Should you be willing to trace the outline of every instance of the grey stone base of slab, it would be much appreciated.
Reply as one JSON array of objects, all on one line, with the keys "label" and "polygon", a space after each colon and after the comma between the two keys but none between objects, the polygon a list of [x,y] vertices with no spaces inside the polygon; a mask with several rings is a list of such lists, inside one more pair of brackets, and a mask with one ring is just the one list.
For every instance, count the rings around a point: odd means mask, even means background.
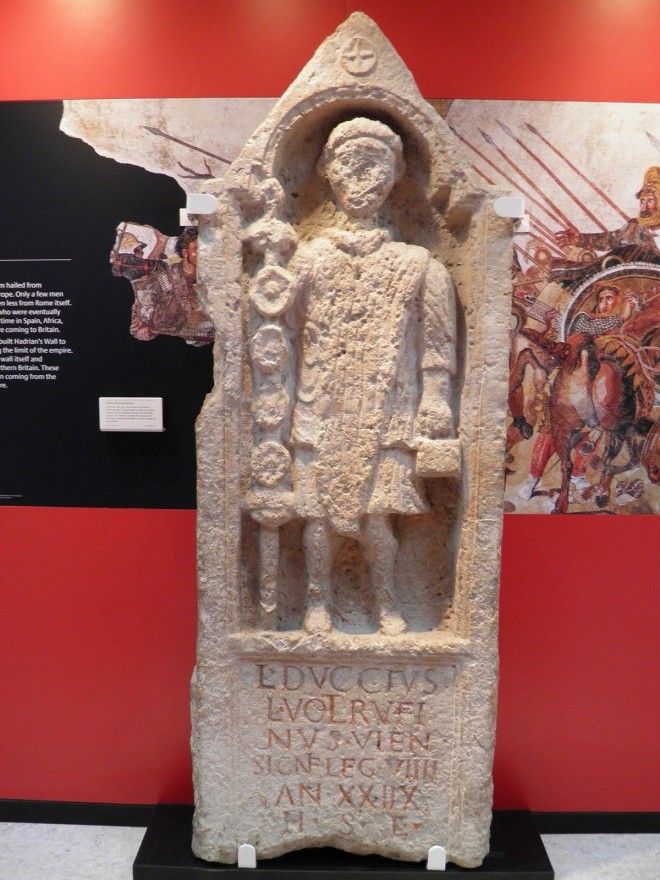
[{"label": "grey stone base of slab", "polygon": [[444,880],[451,880],[468,875],[491,880],[554,880],[554,873],[530,811],[494,811],[491,829],[490,851],[480,869],[463,869],[450,864],[443,872],[428,872],[424,863],[405,863],[374,856],[358,856],[328,848],[302,850],[259,863],[255,869],[209,863],[196,858],[191,849],[193,807],[176,805],[160,805],[156,808],[133,866],[133,880],[207,880],[258,877],[262,880],[284,880],[310,877],[331,880],[355,876],[362,880],[382,880],[384,875],[390,880],[411,880],[415,877],[436,875]]}]

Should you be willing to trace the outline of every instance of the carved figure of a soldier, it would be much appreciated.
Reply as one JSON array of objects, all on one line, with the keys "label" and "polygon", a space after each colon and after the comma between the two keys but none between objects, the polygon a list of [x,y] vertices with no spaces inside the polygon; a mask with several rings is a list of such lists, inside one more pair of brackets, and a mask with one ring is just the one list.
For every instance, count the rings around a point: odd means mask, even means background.
[{"label": "carved figure of a soldier", "polygon": [[300,275],[302,327],[298,352],[297,382],[290,441],[294,453],[293,470],[296,514],[305,520],[304,541],[309,594],[304,626],[308,632],[322,632],[332,628],[328,607],[332,566],[338,535],[357,539],[363,547],[383,633],[395,635],[407,629],[394,594],[397,547],[393,516],[422,514],[430,509],[422,479],[415,473],[416,449],[421,439],[453,436],[454,425],[449,401],[455,364],[455,296],[449,273],[426,249],[396,241],[379,220],[379,210],[404,171],[402,140],[388,125],[362,117],[335,126],[326,143],[316,169],[328,179],[337,207],[337,224],[298,250],[291,265]]}]

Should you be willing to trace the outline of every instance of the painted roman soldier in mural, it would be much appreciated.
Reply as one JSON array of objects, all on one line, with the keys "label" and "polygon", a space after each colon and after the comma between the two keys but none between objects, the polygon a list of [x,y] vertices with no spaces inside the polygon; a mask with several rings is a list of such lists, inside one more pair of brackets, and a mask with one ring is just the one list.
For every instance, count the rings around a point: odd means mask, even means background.
[{"label": "painted roman soldier in mural", "polygon": [[135,298],[131,314],[130,333],[139,341],[149,341],[160,335],[179,336],[189,344],[199,347],[213,340],[213,328],[197,297],[196,283],[197,265],[197,229],[189,226],[178,236],[167,236],[150,226],[126,222],[118,225],[115,244],[109,256],[113,274],[130,280]]},{"label": "painted roman soldier in mural", "polygon": [[581,233],[573,228],[556,234],[557,243],[562,247],[570,245],[585,249],[610,252],[625,248],[631,248],[626,257],[630,260],[652,260],[660,255],[660,166],[652,166],[645,173],[642,186],[636,195],[639,201],[639,216],[631,219],[622,227],[617,230],[598,233]]}]

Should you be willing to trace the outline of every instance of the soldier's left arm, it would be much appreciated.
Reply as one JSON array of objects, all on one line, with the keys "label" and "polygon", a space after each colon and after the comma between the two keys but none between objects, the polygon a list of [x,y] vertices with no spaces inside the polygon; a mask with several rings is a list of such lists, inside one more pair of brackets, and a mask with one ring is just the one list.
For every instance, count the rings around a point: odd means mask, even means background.
[{"label": "soldier's left arm", "polygon": [[430,438],[454,436],[454,426],[450,403],[452,392],[452,383],[456,368],[456,296],[451,276],[443,264],[431,258],[428,263],[420,294],[421,328],[419,339],[419,362],[422,387],[421,398],[416,421],[416,434]]}]

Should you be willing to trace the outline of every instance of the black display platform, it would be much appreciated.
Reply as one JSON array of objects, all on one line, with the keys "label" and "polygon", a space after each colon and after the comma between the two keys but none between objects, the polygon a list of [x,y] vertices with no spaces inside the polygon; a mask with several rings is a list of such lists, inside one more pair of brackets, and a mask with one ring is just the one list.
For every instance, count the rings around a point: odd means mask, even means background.
[{"label": "black display platform", "polygon": [[325,880],[356,877],[360,880],[375,880],[386,875],[388,880],[411,880],[416,877],[433,875],[448,880],[470,876],[492,880],[554,880],[554,873],[530,811],[495,811],[491,828],[491,850],[480,869],[463,869],[450,864],[443,872],[427,872],[425,863],[399,862],[376,856],[357,856],[330,848],[301,850],[281,857],[258,862],[255,870],[208,863],[194,857],[190,847],[193,808],[189,806],[157,805],[133,866],[133,880],[227,880],[255,875],[262,880],[306,880],[310,878]]}]

